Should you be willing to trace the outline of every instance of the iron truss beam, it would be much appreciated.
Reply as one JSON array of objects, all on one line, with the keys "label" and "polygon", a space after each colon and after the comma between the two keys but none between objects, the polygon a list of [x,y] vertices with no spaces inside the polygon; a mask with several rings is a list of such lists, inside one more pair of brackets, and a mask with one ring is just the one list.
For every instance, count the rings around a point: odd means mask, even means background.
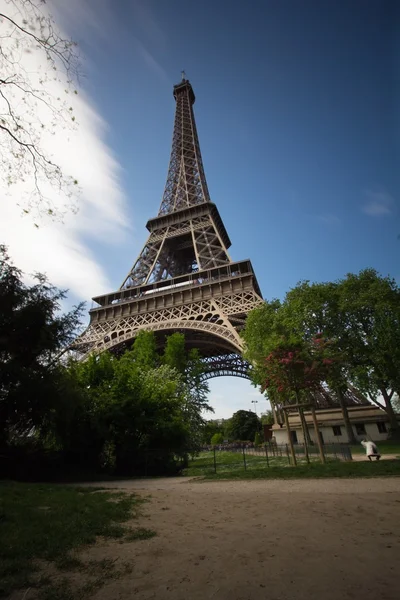
[{"label": "iron truss beam", "polygon": [[235,376],[250,380],[250,371],[251,367],[249,363],[243,359],[240,354],[232,353],[218,356],[204,358],[202,362],[204,366],[203,379],[205,380],[221,376]]}]

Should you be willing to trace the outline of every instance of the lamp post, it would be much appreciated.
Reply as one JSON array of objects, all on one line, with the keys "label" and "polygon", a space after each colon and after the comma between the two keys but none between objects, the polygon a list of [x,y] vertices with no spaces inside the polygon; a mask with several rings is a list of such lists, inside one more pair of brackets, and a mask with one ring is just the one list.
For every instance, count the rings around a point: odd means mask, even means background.
[{"label": "lamp post", "polygon": [[252,400],[251,402],[255,405],[254,407],[254,411],[257,416],[256,405],[258,402],[258,400]]}]

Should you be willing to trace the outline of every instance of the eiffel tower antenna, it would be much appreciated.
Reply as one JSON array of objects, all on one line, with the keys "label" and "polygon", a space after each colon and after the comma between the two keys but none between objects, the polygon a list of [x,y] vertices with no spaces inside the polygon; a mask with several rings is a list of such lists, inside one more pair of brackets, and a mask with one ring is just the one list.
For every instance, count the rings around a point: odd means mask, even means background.
[{"label": "eiffel tower antenna", "polygon": [[167,335],[175,331],[183,331],[188,348],[197,347],[204,359],[205,378],[225,374],[233,374],[243,377],[248,377],[248,366],[240,356],[243,344],[240,334],[249,311],[263,302],[250,259],[233,263],[228,253],[231,242],[216,205],[211,202],[204,171],[193,109],[195,93],[183,70],[181,82],[172,88],[176,106],[171,154],[166,184],[158,215],[147,222],[149,236],[142,250],[117,291],[93,299],[96,305],[90,312],[90,324],[84,333],[76,339],[72,346],[83,358],[94,352],[109,350],[118,352],[130,345],[140,330],[155,331],[161,348]]}]

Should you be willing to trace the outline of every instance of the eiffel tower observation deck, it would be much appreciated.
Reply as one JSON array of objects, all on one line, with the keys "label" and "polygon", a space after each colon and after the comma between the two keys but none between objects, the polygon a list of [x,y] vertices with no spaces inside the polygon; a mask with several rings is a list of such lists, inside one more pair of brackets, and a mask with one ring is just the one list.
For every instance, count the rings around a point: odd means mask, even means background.
[{"label": "eiffel tower observation deck", "polygon": [[173,92],[176,102],[176,109],[171,154],[166,185],[158,215],[147,222],[149,237],[135,262],[123,281],[119,290],[93,298],[95,305],[90,311],[90,324],[84,333],[76,339],[72,347],[84,357],[93,352],[97,353],[107,350],[119,352],[131,345],[136,335],[143,330],[155,332],[159,346],[163,346],[166,336],[176,331],[184,333],[188,349],[198,348],[204,360],[205,376],[232,375],[247,377],[247,364],[241,358],[243,343],[240,334],[249,311],[264,302],[250,260],[232,262],[228,252],[231,242],[216,205],[211,202],[203,166],[193,109],[196,94],[183,72],[182,81],[174,87]]}]

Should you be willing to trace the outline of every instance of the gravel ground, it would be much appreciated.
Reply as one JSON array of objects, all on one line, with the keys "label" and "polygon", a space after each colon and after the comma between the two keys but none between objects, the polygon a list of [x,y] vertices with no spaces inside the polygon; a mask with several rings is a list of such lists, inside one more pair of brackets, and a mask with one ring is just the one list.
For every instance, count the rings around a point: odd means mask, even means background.
[{"label": "gravel ground", "polygon": [[312,600],[316,598],[326,600],[360,599],[365,600],[399,600],[400,528],[400,478],[273,481],[227,481],[203,482],[172,478],[163,479],[109,482],[103,486],[138,492],[147,499],[139,525],[157,530],[157,536],[152,539],[125,544],[114,542],[99,544],[87,553],[92,558],[117,558],[133,563],[133,573],[108,584],[95,595],[96,600],[132,599],[212,600]]}]

